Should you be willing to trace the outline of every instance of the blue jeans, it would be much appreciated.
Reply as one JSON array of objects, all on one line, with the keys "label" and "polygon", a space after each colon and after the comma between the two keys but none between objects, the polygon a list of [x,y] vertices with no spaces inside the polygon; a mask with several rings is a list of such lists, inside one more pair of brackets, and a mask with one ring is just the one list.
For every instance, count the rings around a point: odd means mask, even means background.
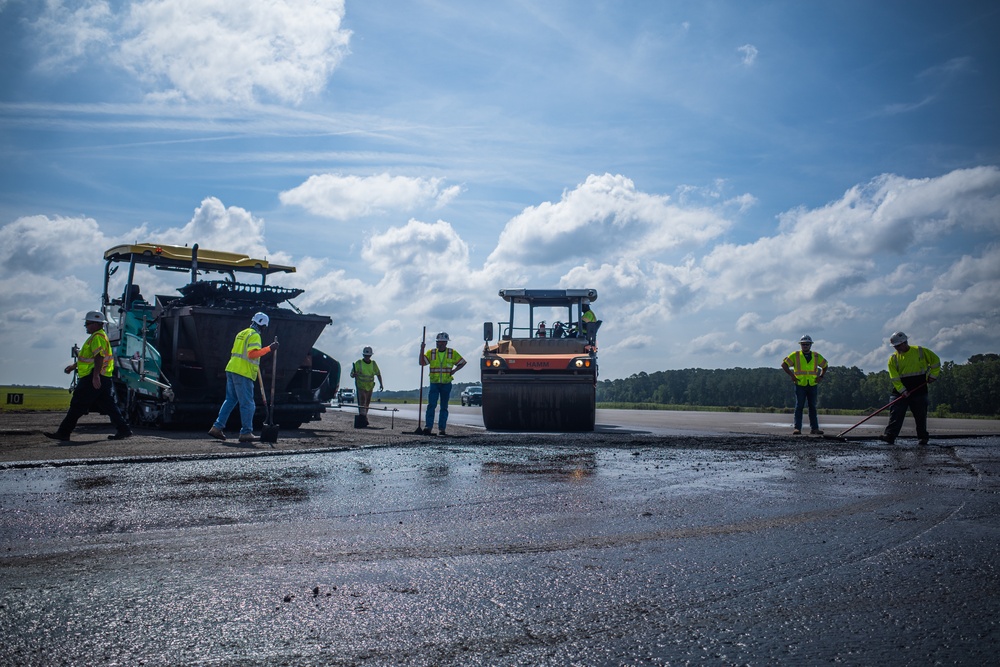
[{"label": "blue jeans", "polygon": [[428,395],[428,403],[425,416],[425,429],[432,429],[434,418],[434,412],[440,396],[441,406],[439,414],[439,431],[445,431],[448,417],[448,403],[452,387],[452,383],[431,383]]},{"label": "blue jeans", "polygon": [[817,411],[816,407],[818,395],[818,387],[815,385],[796,385],[796,400],[794,414],[794,429],[801,430],[802,426],[804,405],[808,401],[808,413],[811,430],[819,430]]},{"label": "blue jeans", "polygon": [[250,378],[231,372],[227,372],[226,398],[221,408],[218,416],[214,424],[214,428],[224,429],[231,413],[238,403],[240,409],[241,425],[241,434],[252,433],[255,410],[254,393],[254,383]]}]

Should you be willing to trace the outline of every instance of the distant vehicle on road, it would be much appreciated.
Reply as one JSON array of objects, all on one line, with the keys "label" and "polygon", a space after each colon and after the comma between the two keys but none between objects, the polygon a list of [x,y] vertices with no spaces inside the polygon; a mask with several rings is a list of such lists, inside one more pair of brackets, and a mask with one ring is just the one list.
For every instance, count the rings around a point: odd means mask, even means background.
[{"label": "distant vehicle on road", "polygon": [[355,391],[351,389],[344,388],[339,390],[338,395],[338,402],[343,404],[344,403],[354,403],[356,399],[355,395]]},{"label": "distant vehicle on road", "polygon": [[461,405],[463,406],[482,405],[482,386],[474,385],[466,388],[461,394]]}]

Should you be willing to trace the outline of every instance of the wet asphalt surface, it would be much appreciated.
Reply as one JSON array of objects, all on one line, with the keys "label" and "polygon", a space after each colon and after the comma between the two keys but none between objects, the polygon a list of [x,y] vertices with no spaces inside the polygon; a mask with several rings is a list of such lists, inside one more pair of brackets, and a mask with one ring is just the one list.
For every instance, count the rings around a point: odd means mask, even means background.
[{"label": "wet asphalt surface", "polygon": [[769,436],[666,437],[635,434],[495,435],[457,428],[445,438],[377,437],[370,441],[278,455],[97,459],[83,465],[0,465],[0,631],[3,665],[365,665],[992,664],[1000,648],[1000,441],[996,437],[953,439],[926,448]]}]

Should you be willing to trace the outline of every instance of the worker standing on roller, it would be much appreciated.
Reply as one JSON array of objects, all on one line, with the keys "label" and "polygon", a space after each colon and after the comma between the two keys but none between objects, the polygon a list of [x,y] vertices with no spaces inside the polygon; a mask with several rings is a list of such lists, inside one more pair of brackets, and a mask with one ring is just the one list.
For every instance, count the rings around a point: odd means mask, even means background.
[{"label": "worker standing on roller", "polygon": [[903,398],[890,406],[890,414],[888,424],[879,439],[890,444],[894,443],[901,429],[907,409],[913,414],[919,445],[924,446],[930,442],[927,427],[928,395],[928,384],[936,381],[940,371],[940,358],[930,349],[917,346],[909,346],[906,334],[902,332],[895,332],[889,340],[895,351],[888,360],[888,373],[893,386],[892,399]]},{"label": "worker standing on roller", "polygon": [[429,378],[430,386],[428,397],[423,434],[430,435],[434,420],[434,411],[440,398],[441,404],[439,416],[439,435],[446,435],[446,427],[448,415],[448,403],[452,386],[453,374],[465,366],[466,362],[458,352],[447,346],[450,338],[447,332],[439,332],[436,337],[436,348],[426,352],[423,342],[420,349],[419,362],[421,366],[430,366]]},{"label": "worker standing on roller", "polygon": [[278,348],[278,341],[274,340],[268,347],[262,347],[261,334],[269,325],[269,318],[266,314],[258,312],[253,317],[250,326],[237,334],[232,347],[230,360],[226,367],[226,398],[220,409],[217,419],[209,431],[209,435],[220,440],[227,440],[223,430],[233,409],[238,405],[240,409],[241,427],[239,442],[252,442],[257,440],[252,431],[255,410],[254,393],[254,384],[259,374],[259,358]]},{"label": "worker standing on roller", "polygon": [[823,431],[819,429],[817,412],[818,384],[823,378],[829,364],[819,353],[812,352],[813,341],[809,335],[803,335],[800,339],[800,349],[788,355],[782,362],[781,366],[784,372],[789,375],[795,384],[795,399],[793,435],[801,434],[804,407],[807,402],[810,427],[810,433],[814,435],[822,435]]},{"label": "worker standing on roller", "polygon": [[121,440],[132,436],[133,432],[119,410],[114,397],[112,376],[114,369],[114,357],[107,334],[104,329],[106,320],[103,314],[97,311],[89,311],[85,317],[85,328],[89,335],[79,352],[76,361],[65,368],[64,373],[77,372],[78,381],[73,393],[68,411],[55,433],[45,433],[48,437],[67,442],[80,417],[88,413],[96,401],[99,409],[109,417],[116,430],[115,434],[108,436],[109,440]]},{"label": "worker standing on roller", "polygon": [[375,384],[374,381],[377,377],[379,384],[379,391],[383,390],[384,385],[378,364],[372,359],[373,349],[369,346],[365,346],[362,352],[362,359],[355,361],[350,372],[350,376],[355,379],[356,391],[359,414],[363,419],[364,425],[368,425],[367,417]]}]

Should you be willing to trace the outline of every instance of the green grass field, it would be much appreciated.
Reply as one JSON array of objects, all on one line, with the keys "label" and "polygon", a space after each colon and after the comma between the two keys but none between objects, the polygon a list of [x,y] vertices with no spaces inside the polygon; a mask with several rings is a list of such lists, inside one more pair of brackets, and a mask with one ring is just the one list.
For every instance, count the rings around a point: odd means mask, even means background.
[{"label": "green grass field", "polygon": [[27,411],[64,411],[68,408],[71,396],[67,388],[0,385],[0,412]]}]

